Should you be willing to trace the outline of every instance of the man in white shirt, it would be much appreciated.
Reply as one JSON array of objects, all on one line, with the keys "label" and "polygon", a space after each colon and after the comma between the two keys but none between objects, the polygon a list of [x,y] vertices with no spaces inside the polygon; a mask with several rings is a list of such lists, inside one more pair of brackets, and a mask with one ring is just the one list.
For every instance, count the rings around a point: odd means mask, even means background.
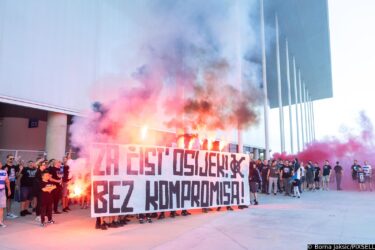
[{"label": "man in white shirt", "polygon": [[370,191],[372,191],[372,169],[371,165],[369,165],[367,161],[364,161],[364,163],[363,167],[362,167],[365,174],[365,185],[366,191],[369,187]]}]

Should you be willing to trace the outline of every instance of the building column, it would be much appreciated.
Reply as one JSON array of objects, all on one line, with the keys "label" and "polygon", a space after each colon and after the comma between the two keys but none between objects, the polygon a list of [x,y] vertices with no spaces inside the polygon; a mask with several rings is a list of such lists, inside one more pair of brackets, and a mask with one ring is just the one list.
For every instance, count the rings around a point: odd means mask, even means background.
[{"label": "building column", "polygon": [[293,136],[292,114],[291,99],[292,101],[291,92],[290,74],[289,59],[289,53],[288,46],[288,42],[286,39],[286,61],[287,79],[288,93],[288,97],[289,115],[289,120],[290,138],[290,153],[294,153]]},{"label": "building column", "polygon": [[46,135],[46,147],[47,157],[50,159],[56,159],[61,160],[64,155],[65,155],[66,149],[67,124],[67,115],[65,114],[52,112],[48,112],[47,128]]},{"label": "building column", "polygon": [[302,90],[301,73],[299,69],[299,91],[300,107],[301,124],[301,128],[302,144],[302,151],[305,147],[305,144],[304,129],[303,107],[302,98]]},{"label": "building column", "polygon": [[304,89],[304,104],[305,120],[305,129],[306,134],[305,136],[307,145],[310,141],[309,130],[309,121],[308,116],[309,116],[307,108],[307,93],[306,84],[305,82],[303,83]]},{"label": "building column", "polygon": [[265,159],[269,160],[269,125],[268,98],[267,81],[266,64],[265,35],[264,13],[263,4],[263,0],[261,0],[260,3],[260,15],[261,31],[261,35],[262,57],[262,82],[263,86],[264,108],[264,116],[265,136]]},{"label": "building column", "polygon": [[279,38],[279,34],[278,19],[277,15],[275,15],[276,35],[276,53],[277,73],[278,93],[279,114],[280,122],[280,140],[281,152],[285,152],[285,145],[284,126],[284,119],[283,110],[282,93],[281,78],[280,61],[280,57]]},{"label": "building column", "polygon": [[295,103],[295,107],[296,123],[297,147],[298,152],[300,152],[300,143],[299,128],[299,124],[298,107],[298,97],[297,80],[297,75],[296,68],[295,59],[293,56],[293,60],[294,78],[294,85]]},{"label": "building column", "polygon": [[258,148],[254,148],[253,155],[254,153],[254,160],[260,159],[259,158],[259,154],[260,156],[259,151],[259,149]]},{"label": "building column", "polygon": [[311,101],[311,107],[312,119],[313,135],[313,140],[317,139],[316,138],[315,129],[315,121],[314,106],[314,101]]},{"label": "building column", "polygon": [[309,125],[310,142],[314,141],[313,140],[312,125],[312,124],[311,107],[310,109],[311,97],[309,91],[308,93],[307,106],[307,110],[309,114],[309,123],[310,127]]}]

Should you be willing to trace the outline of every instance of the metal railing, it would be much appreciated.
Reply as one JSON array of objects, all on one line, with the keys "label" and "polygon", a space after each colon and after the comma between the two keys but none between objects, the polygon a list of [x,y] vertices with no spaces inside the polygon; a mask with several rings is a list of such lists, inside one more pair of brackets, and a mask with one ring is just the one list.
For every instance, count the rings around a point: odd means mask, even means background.
[{"label": "metal railing", "polygon": [[6,161],[6,156],[10,154],[14,155],[16,159],[17,158],[20,157],[20,159],[26,162],[30,160],[34,161],[39,157],[43,157],[43,156],[45,152],[44,151],[32,150],[25,150],[7,149],[0,149],[0,161],[3,163],[7,162]]}]

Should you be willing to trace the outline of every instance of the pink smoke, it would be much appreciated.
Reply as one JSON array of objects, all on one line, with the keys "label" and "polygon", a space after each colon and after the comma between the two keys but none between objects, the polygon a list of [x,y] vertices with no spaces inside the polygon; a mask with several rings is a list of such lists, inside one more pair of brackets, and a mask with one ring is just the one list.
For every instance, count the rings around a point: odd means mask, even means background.
[{"label": "pink smoke", "polygon": [[[333,168],[338,160],[339,161],[344,170],[344,175],[342,185],[344,189],[357,189],[358,183],[352,181],[351,172],[351,167],[354,160],[358,160],[358,164],[363,165],[364,161],[368,161],[369,164],[374,167],[375,162],[374,133],[372,124],[370,120],[363,111],[360,114],[359,124],[361,128],[361,132],[358,134],[346,134],[341,137],[345,139],[333,138],[328,138],[324,140],[312,142],[306,146],[306,149],[296,155],[289,155],[285,153],[275,153],[272,158],[276,159],[291,160],[297,157],[301,161],[305,163],[309,161],[317,162],[321,168],[322,166],[327,159]],[[335,189],[335,184],[331,183],[331,187]]]}]

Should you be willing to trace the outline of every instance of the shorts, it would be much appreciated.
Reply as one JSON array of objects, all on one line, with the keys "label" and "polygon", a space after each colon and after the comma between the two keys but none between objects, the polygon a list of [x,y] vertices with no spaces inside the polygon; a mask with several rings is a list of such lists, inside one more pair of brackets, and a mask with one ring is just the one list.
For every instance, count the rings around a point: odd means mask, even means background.
[{"label": "shorts", "polygon": [[365,176],[365,182],[368,183],[372,183],[372,176]]},{"label": "shorts", "polygon": [[32,188],[33,191],[32,192],[33,197],[34,197],[38,198],[40,194],[41,191],[39,186],[38,183],[35,183],[33,187]]},{"label": "shorts", "polygon": [[320,182],[320,177],[318,176],[319,177],[315,177],[314,180],[316,182]]},{"label": "shorts", "polygon": [[62,197],[64,198],[68,197],[68,182],[63,182],[62,185]]},{"label": "shorts", "polygon": [[357,174],[356,173],[352,173],[352,180],[357,180]]},{"label": "shorts", "polygon": [[307,179],[307,183],[310,184],[314,184],[314,177],[312,176],[308,176]]},{"label": "shorts", "polygon": [[256,193],[257,191],[257,183],[255,182],[249,182],[250,188],[250,192],[252,193]]},{"label": "shorts", "polygon": [[20,192],[20,201],[22,202],[27,201],[31,201],[33,198],[33,188],[31,187],[21,187]]},{"label": "shorts", "polygon": [[303,183],[305,182],[306,178],[305,176],[302,176],[300,182]]},{"label": "shorts", "polygon": [[5,189],[1,189],[0,192],[0,209],[2,208],[6,208],[6,202],[7,198],[6,195],[6,191]]},{"label": "shorts", "polygon": [[322,176],[322,181],[325,182],[329,182],[329,177],[327,174],[326,176]]},{"label": "shorts", "polygon": [[[15,195],[15,189],[16,183],[13,181],[11,181],[10,184],[11,195],[6,198],[10,199],[14,199]],[[6,194],[7,192],[7,187],[6,189]]]}]

